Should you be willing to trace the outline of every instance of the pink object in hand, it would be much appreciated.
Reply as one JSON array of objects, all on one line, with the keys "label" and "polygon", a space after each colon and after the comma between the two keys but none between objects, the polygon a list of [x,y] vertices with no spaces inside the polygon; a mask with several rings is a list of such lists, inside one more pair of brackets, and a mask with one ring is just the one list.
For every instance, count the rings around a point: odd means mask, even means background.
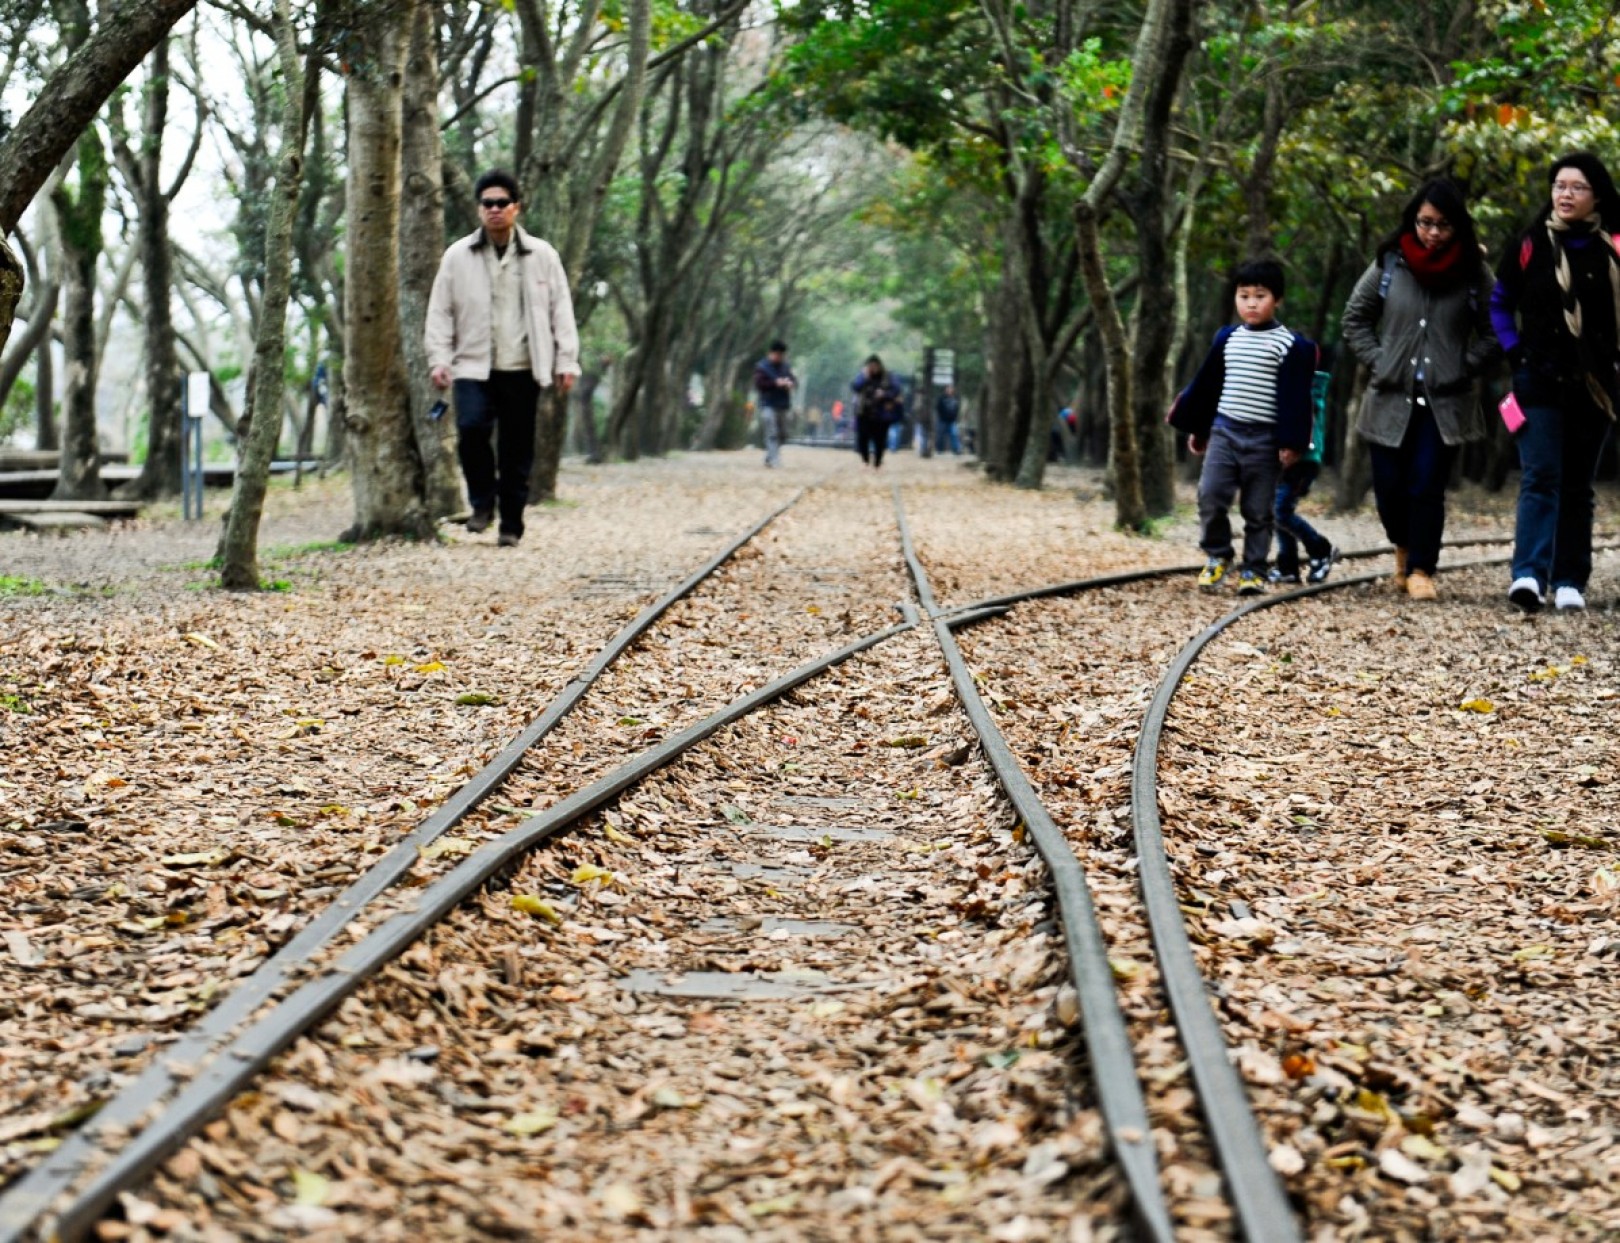
[{"label": "pink object in hand", "polygon": [[1510,435],[1515,434],[1523,427],[1526,421],[1526,417],[1514,393],[1510,392],[1499,404],[1499,412],[1506,428]]},{"label": "pink object in hand", "polygon": [[1524,427],[1524,413],[1518,402],[1518,397],[1510,392],[1496,407],[1502,414],[1502,423],[1508,428],[1508,436],[1513,436],[1517,430]]}]

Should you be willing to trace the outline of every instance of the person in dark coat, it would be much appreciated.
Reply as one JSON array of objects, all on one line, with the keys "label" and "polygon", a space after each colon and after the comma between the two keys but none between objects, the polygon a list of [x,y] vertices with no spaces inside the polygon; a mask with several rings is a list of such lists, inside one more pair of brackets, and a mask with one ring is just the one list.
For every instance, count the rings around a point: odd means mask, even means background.
[{"label": "person in dark coat", "polygon": [[758,413],[765,453],[764,464],[768,469],[781,466],[780,447],[786,436],[786,421],[791,405],[792,392],[798,381],[786,359],[788,345],[777,339],[770,344],[767,354],[755,365],[753,386],[758,396]]},{"label": "person in dark coat", "polygon": [[879,357],[874,354],[867,359],[861,371],[850,384],[856,396],[856,442],[862,461],[876,469],[881,467],[890,423],[897,421],[900,410],[901,393]]},{"label": "person in dark coat", "polygon": [[947,384],[935,404],[936,428],[936,452],[943,453],[948,446],[953,454],[960,455],[962,451],[957,425],[960,413],[960,400],[953,385]]},{"label": "person in dark coat", "polygon": [[1502,258],[1490,302],[1491,323],[1513,369],[1513,396],[1525,421],[1516,436],[1522,466],[1509,599],[1528,613],[1541,609],[1549,589],[1559,610],[1582,610],[1591,569],[1596,470],[1620,403],[1620,236],[1620,197],[1607,167],[1593,154],[1578,152],[1559,158],[1548,171],[1549,200]]},{"label": "person in dark coat", "polygon": [[1377,510],[1388,540],[1395,546],[1395,586],[1417,601],[1437,598],[1434,582],[1444,530],[1446,488],[1459,447],[1485,434],[1474,384],[1477,376],[1498,355],[1487,312],[1489,277],[1466,201],[1452,182],[1437,179],[1422,186],[1406,205],[1399,226],[1383,243],[1351,294],[1342,318],[1345,341],[1371,374],[1356,430],[1369,443]]}]

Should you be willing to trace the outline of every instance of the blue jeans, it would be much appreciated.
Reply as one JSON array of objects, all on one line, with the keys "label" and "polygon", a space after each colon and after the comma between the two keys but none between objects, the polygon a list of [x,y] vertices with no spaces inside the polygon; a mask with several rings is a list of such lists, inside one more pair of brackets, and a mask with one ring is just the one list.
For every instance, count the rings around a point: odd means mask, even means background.
[{"label": "blue jeans", "polygon": [[936,452],[944,452],[948,447],[953,454],[961,455],[962,450],[956,420],[949,421],[939,421],[936,425]]},{"label": "blue jeans", "polygon": [[1200,546],[1207,556],[1231,560],[1234,555],[1229,509],[1237,499],[1244,521],[1244,546],[1240,570],[1263,576],[1268,562],[1274,523],[1274,505],[1280,472],[1274,424],[1233,422],[1219,416],[1212,430],[1199,483],[1198,500],[1202,534]]},{"label": "blue jeans", "polygon": [[760,423],[765,454],[764,464],[771,467],[780,465],[780,447],[783,440],[784,422],[787,411],[764,405],[759,408],[758,419]]},{"label": "blue jeans", "polygon": [[1281,574],[1291,576],[1300,572],[1300,545],[1304,546],[1306,556],[1313,560],[1328,557],[1332,551],[1332,543],[1317,531],[1297,510],[1298,503],[1308,494],[1320,471],[1320,462],[1301,461],[1282,471],[1276,488],[1274,510],[1278,551],[1275,565]]},{"label": "blue jeans", "polygon": [[453,384],[459,457],[467,487],[470,505],[475,513],[494,514],[498,504],[500,532],[522,536],[529,475],[534,462],[537,406],[540,388],[530,371],[492,371],[487,381],[456,379]]},{"label": "blue jeans", "polygon": [[1414,403],[1407,430],[1398,449],[1374,444],[1369,446],[1376,507],[1386,535],[1392,544],[1407,549],[1407,570],[1434,574],[1442,543],[1445,518],[1445,491],[1458,449],[1444,444],[1430,407]]},{"label": "blue jeans", "polygon": [[1532,577],[1543,591],[1567,585],[1585,591],[1592,567],[1592,532],[1595,507],[1594,478],[1610,426],[1607,418],[1580,385],[1522,370],[1514,374],[1514,391],[1527,420],[1516,437],[1522,466],[1512,567],[1513,578]]}]

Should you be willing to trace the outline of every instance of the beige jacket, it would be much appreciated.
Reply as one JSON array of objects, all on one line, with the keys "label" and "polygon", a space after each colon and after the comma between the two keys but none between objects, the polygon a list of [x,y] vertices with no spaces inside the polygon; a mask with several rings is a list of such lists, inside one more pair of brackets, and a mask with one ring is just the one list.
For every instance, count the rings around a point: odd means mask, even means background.
[{"label": "beige jacket", "polygon": [[[453,379],[488,380],[492,361],[491,285],[481,252],[486,243],[481,229],[453,243],[444,253],[431,293],[424,336],[429,367],[448,366]],[[552,385],[554,374],[580,374],[578,337],[566,275],[554,247],[516,227],[513,242],[523,260],[523,289],[531,369],[541,387]]]}]

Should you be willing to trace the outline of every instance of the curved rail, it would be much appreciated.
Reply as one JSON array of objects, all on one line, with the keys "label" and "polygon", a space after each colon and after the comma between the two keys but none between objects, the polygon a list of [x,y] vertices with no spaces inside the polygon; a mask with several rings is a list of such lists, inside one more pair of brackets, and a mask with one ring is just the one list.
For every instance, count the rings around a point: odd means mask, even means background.
[{"label": "curved rail", "polygon": [[[1166,852],[1158,807],[1157,772],[1158,748],[1169,706],[1187,671],[1208,644],[1235,623],[1257,611],[1331,591],[1375,581],[1383,575],[1373,574],[1343,578],[1257,599],[1231,610],[1186,644],[1164,674],[1144,718],[1133,760],[1132,814],[1140,887],[1166,994],[1178,1028],[1204,1116],[1227,1183],[1242,1237],[1255,1243],[1296,1243],[1303,1238],[1281,1183],[1270,1165],[1263,1137],[1240,1076],[1233,1065],[1188,937]],[[1504,563],[1508,557],[1479,559],[1449,568],[1459,569]]]},{"label": "curved rail", "polygon": [[1168,1243],[1175,1237],[1163,1193],[1147,1114],[1129,1034],[1119,1005],[1106,945],[1082,866],[1046,810],[984,704],[952,632],[952,625],[987,615],[987,608],[950,620],[940,615],[928,578],[917,557],[897,486],[893,494],[905,561],[950,670],[957,694],[1003,787],[1031,835],[1052,876],[1094,1080],[1110,1143],[1123,1171],[1139,1223],[1146,1237]]},{"label": "curved rail", "polygon": [[117,1136],[139,1127],[177,1086],[182,1076],[175,1068],[191,1068],[214,1056],[217,1047],[340,933],[376,898],[399,881],[419,859],[420,850],[471,814],[509,775],[520,762],[575,706],[598,677],[668,609],[687,596],[805,495],[804,488],[753,524],[624,626],[545,708],[539,716],[425,820],[347,888],[177,1041],[158,1049],[145,1069],[40,1163],[0,1195],[0,1243],[19,1241],[44,1211],[81,1176],[99,1152],[98,1135]]}]

